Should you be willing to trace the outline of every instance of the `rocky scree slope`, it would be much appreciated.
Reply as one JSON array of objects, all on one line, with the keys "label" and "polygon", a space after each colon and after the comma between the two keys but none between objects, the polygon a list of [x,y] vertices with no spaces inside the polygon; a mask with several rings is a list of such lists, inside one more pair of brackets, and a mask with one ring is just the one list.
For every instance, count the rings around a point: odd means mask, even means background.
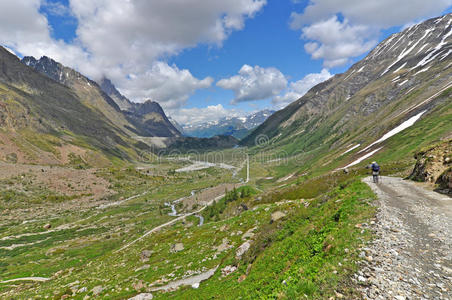
[{"label": "rocky scree slope", "polygon": [[394,34],[382,42],[363,59],[355,64],[345,73],[336,75],[328,80],[315,86],[302,97],[285,108],[275,113],[240,143],[244,145],[253,146],[261,135],[265,135],[270,141],[265,145],[269,148],[282,149],[290,153],[297,151],[307,151],[324,147],[329,151],[343,149],[350,145],[359,145],[355,151],[360,151],[363,147],[393,128],[422,111],[426,111],[422,119],[450,115],[452,71],[452,13],[411,26],[400,33]]}]

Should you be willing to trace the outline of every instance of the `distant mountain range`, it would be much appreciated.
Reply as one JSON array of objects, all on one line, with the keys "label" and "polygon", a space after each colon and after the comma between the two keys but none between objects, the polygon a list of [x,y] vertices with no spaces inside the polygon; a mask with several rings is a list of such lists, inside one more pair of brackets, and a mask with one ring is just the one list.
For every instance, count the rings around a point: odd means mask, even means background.
[{"label": "distant mountain range", "polygon": [[182,128],[185,135],[194,137],[207,138],[219,135],[233,136],[239,139],[244,137],[253,129],[263,123],[266,119],[272,115],[275,111],[266,109],[243,117],[226,117],[219,120],[193,125],[183,125]]}]

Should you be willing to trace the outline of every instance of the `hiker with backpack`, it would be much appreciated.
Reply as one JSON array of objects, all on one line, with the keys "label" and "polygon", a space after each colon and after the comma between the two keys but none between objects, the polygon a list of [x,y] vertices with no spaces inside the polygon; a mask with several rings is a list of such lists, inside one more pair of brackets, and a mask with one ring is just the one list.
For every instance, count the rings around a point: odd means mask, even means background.
[{"label": "hiker with backpack", "polygon": [[374,161],[370,166],[367,166],[368,169],[369,167],[372,171],[373,181],[375,183],[379,183],[379,179],[380,167],[377,162]]}]

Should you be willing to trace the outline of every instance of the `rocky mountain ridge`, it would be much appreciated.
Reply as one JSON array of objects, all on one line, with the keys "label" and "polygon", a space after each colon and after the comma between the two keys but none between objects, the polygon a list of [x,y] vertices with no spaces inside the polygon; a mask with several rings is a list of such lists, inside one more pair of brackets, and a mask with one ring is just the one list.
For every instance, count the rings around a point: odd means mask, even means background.
[{"label": "rocky mountain ridge", "polygon": [[170,123],[160,105],[156,102],[149,100],[143,103],[133,103],[120,93],[109,79],[103,78],[99,84],[76,71],[59,63],[48,57],[44,56],[38,60],[33,57],[23,57],[22,62],[26,65],[51,78],[56,81],[72,88],[79,94],[82,99],[86,99],[88,103],[96,107],[109,118],[111,122],[125,131],[130,135],[171,137],[180,135],[176,128]]}]

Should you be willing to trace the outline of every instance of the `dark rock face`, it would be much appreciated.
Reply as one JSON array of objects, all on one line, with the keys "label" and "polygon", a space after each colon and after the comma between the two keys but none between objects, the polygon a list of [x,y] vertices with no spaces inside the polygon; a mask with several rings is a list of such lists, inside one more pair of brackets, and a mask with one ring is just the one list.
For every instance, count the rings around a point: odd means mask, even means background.
[{"label": "dark rock face", "polygon": [[202,152],[207,151],[230,148],[237,146],[238,140],[232,136],[214,136],[216,137],[208,138],[182,137],[175,138],[171,144],[167,149],[168,153],[171,153],[171,151],[179,151],[183,153],[185,152],[198,151]]},{"label": "dark rock face", "polygon": [[163,115],[165,114],[161,106],[156,102],[149,100],[148,100],[143,103],[137,103],[133,106],[133,110],[134,114],[142,116],[147,114],[154,113],[155,113]]},{"label": "dark rock face", "polygon": [[29,56],[25,56],[21,61],[28,66],[33,68],[37,71],[46,75],[54,80],[63,84],[68,75],[63,72],[64,67],[62,64],[58,63],[52,59],[51,59],[46,56],[41,57],[41,59],[37,60],[33,57]]},{"label": "dark rock face", "polygon": [[104,77],[100,82],[100,86],[105,93],[112,98],[126,116],[128,121],[136,128],[141,135],[145,136],[168,137],[176,137],[181,136],[181,132],[170,121],[166,115],[160,104],[154,101],[148,100],[143,103],[136,103],[131,101],[120,93],[109,79]]},{"label": "dark rock face", "polygon": [[113,99],[120,108],[122,110],[129,110],[133,107],[133,103],[119,92],[113,84],[108,78],[103,77],[100,81],[99,84],[102,90]]},{"label": "dark rock face", "polygon": [[447,194],[452,195],[452,168],[450,168],[448,169],[440,175],[436,181],[436,183],[438,186],[437,191]]},{"label": "dark rock face", "polygon": [[128,120],[138,129],[145,133],[144,136],[171,137],[177,137],[182,135],[180,133],[169,120],[163,110],[161,106],[156,102],[148,100],[143,103],[134,103],[130,111],[124,111],[124,114],[126,114]]}]

